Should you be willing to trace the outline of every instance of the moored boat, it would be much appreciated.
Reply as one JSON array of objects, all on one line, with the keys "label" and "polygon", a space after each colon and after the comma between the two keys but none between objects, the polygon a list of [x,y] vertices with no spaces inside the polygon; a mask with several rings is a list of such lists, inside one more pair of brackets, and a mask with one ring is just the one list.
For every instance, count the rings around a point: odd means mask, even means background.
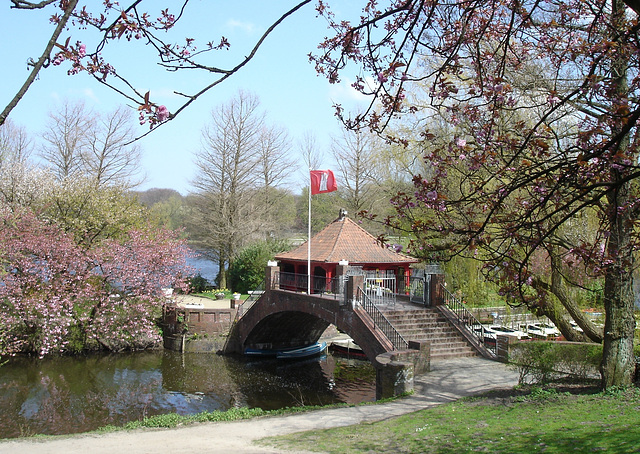
[{"label": "moored boat", "polygon": [[278,359],[289,359],[304,358],[320,354],[326,350],[327,346],[326,342],[321,343],[317,342],[316,343],[300,347],[281,349],[268,349],[246,348],[244,354],[247,356],[274,357]]},{"label": "moored boat", "polygon": [[303,347],[292,349],[279,350],[275,357],[278,359],[291,359],[304,358],[321,354],[323,352],[326,350],[327,346],[326,342],[318,343],[313,344]]},{"label": "moored boat", "polygon": [[363,358],[366,359],[366,355],[360,347],[351,339],[347,338],[348,339],[337,339],[332,341],[329,347],[333,354],[334,353],[351,357]]}]

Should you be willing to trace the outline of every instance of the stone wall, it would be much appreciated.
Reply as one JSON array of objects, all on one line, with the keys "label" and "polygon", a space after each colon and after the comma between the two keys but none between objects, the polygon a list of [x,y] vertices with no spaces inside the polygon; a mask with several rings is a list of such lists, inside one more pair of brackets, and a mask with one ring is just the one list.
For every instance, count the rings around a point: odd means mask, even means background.
[{"label": "stone wall", "polygon": [[163,312],[163,343],[165,348],[177,351],[217,352],[222,349],[236,314],[236,308],[221,309],[205,308],[185,308],[172,305],[166,305]]}]

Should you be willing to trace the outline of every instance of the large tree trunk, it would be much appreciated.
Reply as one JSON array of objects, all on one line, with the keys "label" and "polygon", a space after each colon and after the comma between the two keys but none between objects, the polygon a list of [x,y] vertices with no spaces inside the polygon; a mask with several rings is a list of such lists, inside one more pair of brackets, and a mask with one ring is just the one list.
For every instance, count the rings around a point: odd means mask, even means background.
[{"label": "large tree trunk", "polygon": [[[609,151],[611,155],[610,183],[613,187],[607,192],[609,234],[605,259],[611,262],[602,264],[605,268],[605,286],[604,291],[605,319],[603,357],[601,369],[603,387],[632,385],[635,368],[635,359],[633,353],[633,344],[635,324],[633,312],[634,307],[633,282],[634,257],[631,236],[633,232],[634,213],[633,209],[632,184],[624,179],[627,177],[623,166],[615,166],[620,156],[628,158],[632,162],[637,162],[637,152],[629,146],[628,132],[624,134],[625,116],[617,116],[617,122],[612,123],[612,137],[619,137],[618,149]],[[629,94],[627,79],[628,58],[623,52],[615,55],[611,63],[612,78],[615,95],[613,101],[622,111]],[[612,30],[615,35],[625,24],[625,8],[622,0],[612,0]]]},{"label": "large tree trunk", "polygon": [[603,388],[628,385],[632,384],[635,367],[635,360],[633,352],[633,345],[635,322],[633,313],[634,307],[633,279],[634,259],[631,244],[631,236],[632,222],[630,209],[618,211],[618,207],[624,206],[629,197],[629,184],[625,183],[621,188],[610,195],[611,225],[608,247],[608,257],[613,259],[613,263],[606,268],[604,294],[605,316],[603,359],[601,370]]}]

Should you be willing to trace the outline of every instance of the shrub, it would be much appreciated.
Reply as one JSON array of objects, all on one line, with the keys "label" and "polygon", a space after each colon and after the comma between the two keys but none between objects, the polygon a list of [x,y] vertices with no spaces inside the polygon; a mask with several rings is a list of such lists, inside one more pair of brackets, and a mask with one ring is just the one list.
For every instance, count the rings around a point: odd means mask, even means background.
[{"label": "shrub", "polygon": [[192,276],[189,280],[189,286],[192,292],[197,293],[202,293],[208,288],[209,284],[206,278],[202,277],[200,273],[196,274],[198,275]]},{"label": "shrub", "polygon": [[237,292],[242,293],[258,289],[263,284],[265,276],[265,268],[268,261],[272,259],[277,253],[288,250],[290,246],[285,240],[271,240],[255,243],[245,248],[238,253],[231,263],[228,272],[229,282],[232,289]]},{"label": "shrub", "polygon": [[568,375],[582,380],[598,373],[602,357],[602,344],[533,341],[535,342],[520,342],[513,347],[510,353],[510,364],[519,371],[519,383],[546,383],[557,377]]}]

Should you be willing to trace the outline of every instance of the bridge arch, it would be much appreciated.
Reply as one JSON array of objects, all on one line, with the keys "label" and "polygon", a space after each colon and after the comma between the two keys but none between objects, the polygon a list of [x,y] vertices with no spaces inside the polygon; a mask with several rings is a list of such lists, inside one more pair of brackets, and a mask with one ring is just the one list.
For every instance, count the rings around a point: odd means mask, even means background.
[{"label": "bridge arch", "polygon": [[393,346],[382,333],[373,329],[362,309],[343,304],[342,301],[322,296],[300,294],[276,289],[265,292],[232,328],[224,352],[242,354],[246,348],[264,348],[275,349],[293,347],[315,343],[330,324],[334,325],[341,331],[347,334],[358,344],[375,367],[379,366],[376,358],[381,354],[393,350]]}]

